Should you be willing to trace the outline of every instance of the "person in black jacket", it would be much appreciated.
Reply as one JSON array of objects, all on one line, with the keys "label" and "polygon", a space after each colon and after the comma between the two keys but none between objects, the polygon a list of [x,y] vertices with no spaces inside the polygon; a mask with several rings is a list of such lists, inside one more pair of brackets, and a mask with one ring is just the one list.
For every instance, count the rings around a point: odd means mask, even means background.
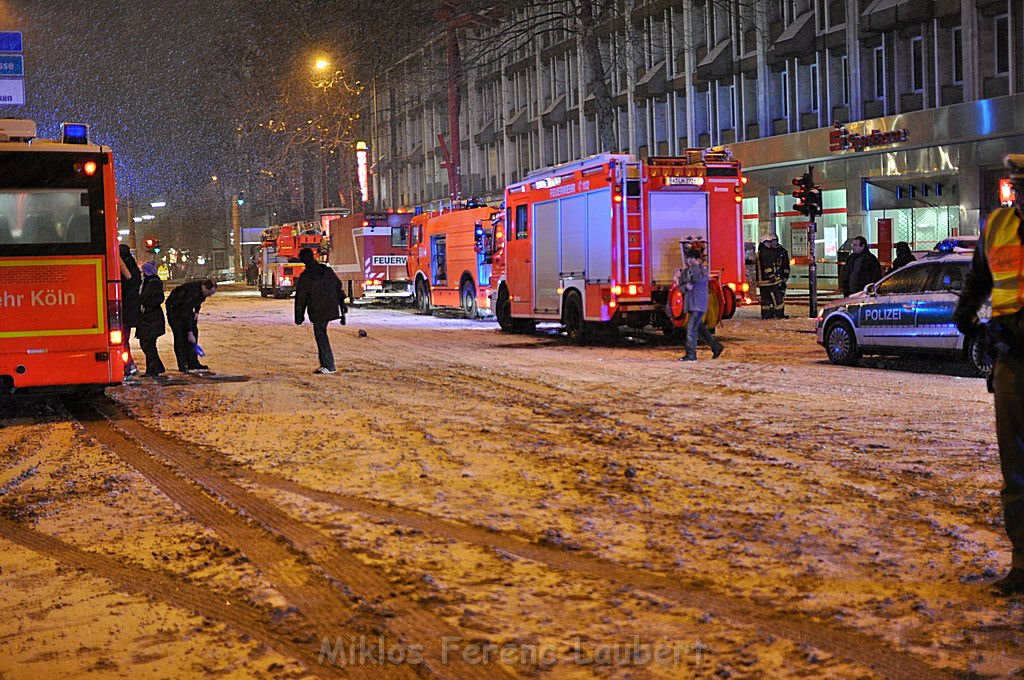
[{"label": "person in black jacket", "polygon": [[146,367],[145,376],[150,377],[158,377],[166,370],[157,350],[157,339],[166,333],[164,313],[162,307],[164,300],[163,283],[157,275],[156,263],[149,261],[142,265],[143,282],[140,298],[140,316],[136,330],[136,334],[146,358]]},{"label": "person in black jacket", "polygon": [[916,261],[916,259],[912,252],[908,243],[904,241],[902,241],[895,244],[896,257],[892,264],[892,269],[893,271],[912,262]]},{"label": "person in black jacket", "polygon": [[199,363],[196,349],[198,337],[198,316],[202,305],[206,298],[216,293],[216,283],[210,279],[185,282],[172,290],[166,300],[167,320],[174,337],[174,348],[179,371],[208,370],[207,366]]},{"label": "person in black jacket", "polygon": [[120,265],[122,316],[123,350],[127,355],[124,372],[126,376],[137,375],[138,370],[131,355],[130,341],[132,329],[137,326],[139,318],[140,292],[142,281],[142,276],[138,265],[127,244],[119,244]]},{"label": "person in black jacket", "polygon": [[301,326],[307,314],[313,326],[319,357],[320,366],[313,372],[320,374],[334,374],[336,370],[333,354],[327,331],[327,326],[331,320],[339,319],[345,324],[345,305],[342,284],[332,269],[318,262],[312,250],[304,247],[299,254],[300,261],[306,266],[296,283],[295,302],[295,324]]},{"label": "person in black jacket", "polygon": [[852,252],[846,261],[840,272],[840,286],[844,296],[849,296],[854,293],[861,291],[866,285],[878,281],[882,276],[881,266],[876,256],[868,250],[866,239],[862,236],[853,237],[851,244]]}]

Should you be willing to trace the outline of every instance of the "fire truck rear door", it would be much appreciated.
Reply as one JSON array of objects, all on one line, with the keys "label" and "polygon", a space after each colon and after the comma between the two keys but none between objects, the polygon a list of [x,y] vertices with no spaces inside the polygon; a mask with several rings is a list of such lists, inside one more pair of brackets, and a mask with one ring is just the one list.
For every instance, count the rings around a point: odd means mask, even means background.
[{"label": "fire truck rear door", "polygon": [[687,191],[652,191],[650,197],[651,267],[652,284],[670,284],[676,269],[682,266],[680,246],[680,241],[690,239],[708,242],[709,235],[707,194],[703,192]]},{"label": "fire truck rear door", "polygon": [[534,311],[540,313],[557,313],[559,308],[559,296],[557,290],[560,284],[559,273],[559,209],[557,200],[536,204],[534,208],[533,231],[533,289]]}]

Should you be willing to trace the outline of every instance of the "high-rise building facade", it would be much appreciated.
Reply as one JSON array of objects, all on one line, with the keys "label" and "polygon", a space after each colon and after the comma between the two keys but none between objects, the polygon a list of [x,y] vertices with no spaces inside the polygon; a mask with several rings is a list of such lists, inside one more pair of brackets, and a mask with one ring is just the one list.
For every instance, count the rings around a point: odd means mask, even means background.
[{"label": "high-rise building facade", "polygon": [[[1024,0],[709,0],[690,2],[626,2],[632,22],[612,19],[598,35],[614,106],[614,148],[602,148],[596,122],[591,67],[572,8],[559,2],[483,23],[463,22],[460,30],[461,68],[458,124],[462,193],[500,201],[503,187],[534,170],[605,151],[629,152],[641,157],[678,154],[685,148],[725,146],[743,163],[749,180],[743,203],[745,238],[751,242],[775,232],[800,265],[807,254],[806,219],[792,210],[791,180],[812,166],[823,193],[825,214],[818,220],[818,272],[825,286],[834,275],[837,254],[849,237],[864,234],[886,261],[891,242],[907,241],[923,251],[945,236],[974,233],[996,202],[1003,154],[1024,151]],[[375,203],[378,207],[418,205],[450,196],[442,137],[448,142],[450,53],[439,25],[424,42],[375,79],[368,121]]]}]

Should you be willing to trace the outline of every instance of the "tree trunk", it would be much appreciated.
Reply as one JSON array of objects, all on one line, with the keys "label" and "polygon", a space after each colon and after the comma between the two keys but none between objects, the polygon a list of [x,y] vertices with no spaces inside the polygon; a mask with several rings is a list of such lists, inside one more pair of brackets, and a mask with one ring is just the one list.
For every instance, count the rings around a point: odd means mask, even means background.
[{"label": "tree trunk", "polygon": [[600,41],[596,31],[597,20],[594,14],[592,0],[584,0],[580,3],[579,30],[586,61],[590,70],[590,81],[593,85],[599,143],[598,152],[613,152],[619,150],[615,137],[613,124],[615,112],[613,97],[609,86],[607,69],[600,47]]}]

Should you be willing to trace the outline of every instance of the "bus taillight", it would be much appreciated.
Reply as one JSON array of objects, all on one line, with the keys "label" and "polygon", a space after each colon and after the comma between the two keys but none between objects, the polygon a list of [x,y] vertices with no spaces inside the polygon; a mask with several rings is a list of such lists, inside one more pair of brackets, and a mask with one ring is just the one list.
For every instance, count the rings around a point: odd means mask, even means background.
[{"label": "bus taillight", "polygon": [[120,301],[116,300],[107,300],[107,317],[110,345],[121,345],[123,342],[120,307]]},{"label": "bus taillight", "polygon": [[127,351],[123,351],[120,355],[123,364],[128,364],[130,357],[129,353]]}]

